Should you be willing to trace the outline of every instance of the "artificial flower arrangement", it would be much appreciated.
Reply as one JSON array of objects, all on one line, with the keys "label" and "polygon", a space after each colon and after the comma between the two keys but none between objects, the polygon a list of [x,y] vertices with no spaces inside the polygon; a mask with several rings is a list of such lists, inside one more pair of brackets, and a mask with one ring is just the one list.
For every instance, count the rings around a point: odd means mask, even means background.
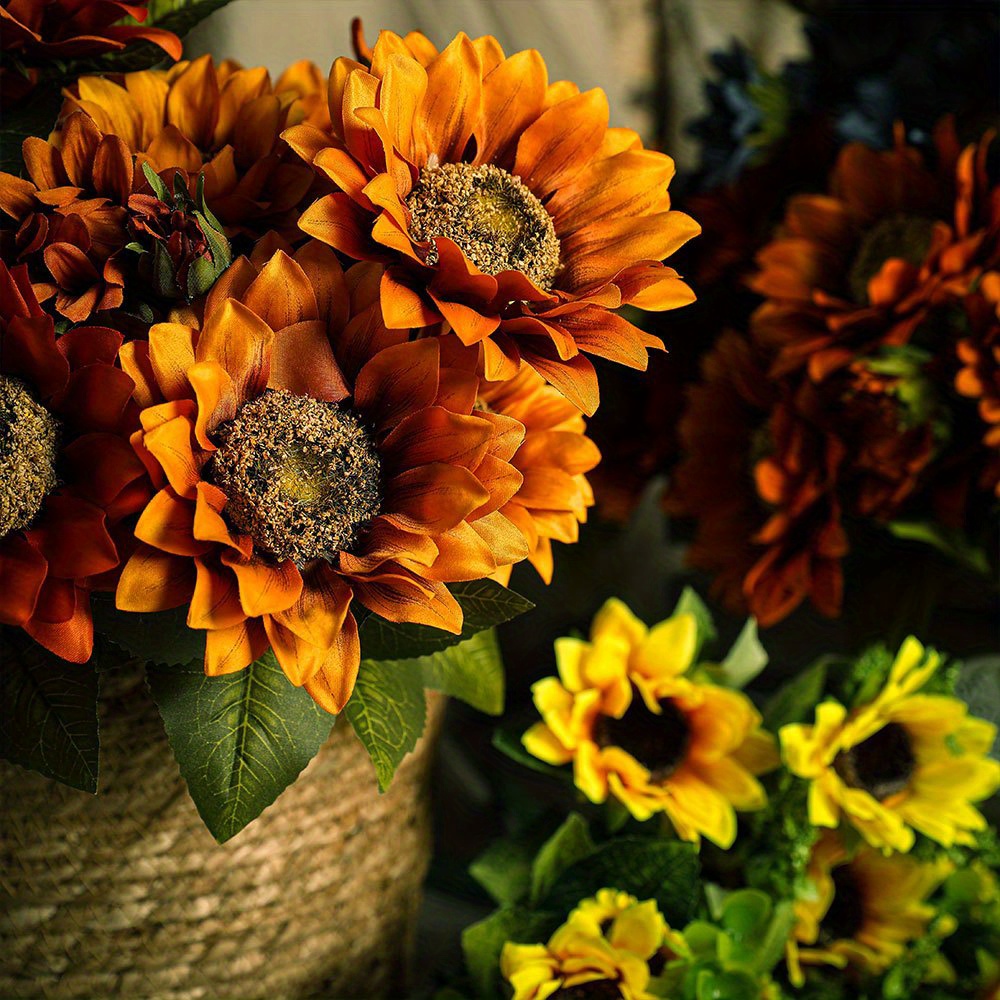
[{"label": "artificial flower arrangement", "polygon": [[518,741],[502,731],[496,745],[556,781],[572,778],[580,808],[557,826],[532,824],[488,849],[470,869],[500,908],[463,934],[468,976],[441,995],[535,999],[564,996],[636,1000],[665,997],[753,1000],[915,997],[921,1000],[993,996],[1000,983],[1000,841],[975,805],[1000,789],[995,725],[974,716],[954,688],[975,675],[910,636],[895,653],[879,644],[853,660],[826,655],[770,692],[759,710],[742,688],[765,682],[767,660],[752,618],[724,658],[706,655],[718,643],[709,612],[691,590],[668,619],[648,629],[621,601],[609,600],[593,621],[590,636],[556,640],[558,676],[539,680],[532,690],[540,719]]},{"label": "artificial flower arrangement", "polygon": [[[616,313],[618,307],[671,310],[694,299],[686,283],[662,261],[699,230],[695,221],[669,207],[672,161],[627,129],[609,128],[605,94],[550,79],[537,51],[506,55],[494,38],[459,35],[441,51],[424,35],[383,32],[370,48],[357,28],[355,58],[339,58],[327,76],[300,62],[278,77],[206,56],[165,67],[131,69],[118,50],[83,75],[61,67],[60,108],[23,142],[17,167],[0,175],[2,309],[0,539],[4,758],[85,790],[97,791],[99,677],[139,660],[189,789],[206,824],[221,842],[239,832],[293,781],[344,713],[370,754],[382,789],[423,730],[425,685],[499,713],[503,697],[502,669],[491,629],[532,606],[505,586],[512,566],[527,559],[547,582],[553,573],[552,542],[573,542],[593,500],[586,477],[601,458],[585,431],[600,398],[591,354],[640,369],[660,342]],[[29,57],[117,50],[135,37],[180,55],[165,31],[104,26],[142,5],[80,3],[79,25],[56,4],[26,0],[0,8],[25,89],[46,82]],[[218,3],[177,5],[194,18]]]}]

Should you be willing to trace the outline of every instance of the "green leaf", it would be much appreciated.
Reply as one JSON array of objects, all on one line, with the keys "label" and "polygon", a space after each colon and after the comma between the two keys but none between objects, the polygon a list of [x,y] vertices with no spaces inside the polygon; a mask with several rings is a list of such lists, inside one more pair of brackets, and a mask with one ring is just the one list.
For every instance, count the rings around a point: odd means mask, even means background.
[{"label": "green leaf", "polygon": [[816,706],[822,699],[825,687],[828,666],[826,660],[821,660],[787,682],[765,704],[762,714],[765,728],[775,733],[784,725],[805,721],[813,715]]},{"label": "green leaf", "polygon": [[531,905],[536,905],[547,895],[563,872],[572,865],[593,853],[595,849],[586,821],[578,814],[573,812],[539,851],[531,868]]},{"label": "green leaf", "polygon": [[[968,659],[962,663],[955,685],[955,695],[967,703],[971,715],[988,720],[1000,729],[1000,655],[986,655]],[[994,742],[990,755],[1000,760],[1000,740]]]},{"label": "green leaf", "polygon": [[459,699],[487,714],[497,716],[502,715],[504,703],[504,667],[495,631],[490,628],[459,644],[431,655],[410,660],[396,661],[400,668],[407,667],[420,671],[424,686]]},{"label": "green leaf", "polygon": [[654,898],[670,926],[684,926],[691,917],[698,897],[699,861],[692,845],[671,840],[629,836],[617,839],[603,845],[587,857],[569,866],[558,879],[543,901],[547,909],[568,913],[582,900],[594,895],[599,889],[607,887],[627,892],[642,900]]},{"label": "green leaf", "polygon": [[527,896],[531,886],[532,864],[535,852],[530,843],[504,838],[493,843],[473,861],[469,868],[469,873],[490,895],[500,906],[511,906],[520,902]]},{"label": "green leaf", "polygon": [[352,696],[345,710],[347,718],[372,759],[380,791],[386,791],[402,759],[413,749],[425,726],[426,708],[421,674],[397,663],[383,661],[363,660]]},{"label": "green leaf", "polygon": [[462,933],[462,945],[467,967],[478,997],[499,998],[505,995],[501,986],[499,963],[504,944],[508,942],[527,944],[544,943],[565,916],[560,914],[538,912],[516,907],[500,909],[484,920],[470,926]]},{"label": "green leaf", "polygon": [[20,176],[24,173],[22,146],[24,139],[30,136],[47,137],[53,129],[62,103],[62,96],[58,87],[48,89],[38,86],[24,102],[12,108],[4,109],[0,129],[0,171]]},{"label": "green leaf", "polygon": [[91,600],[95,630],[132,656],[145,662],[173,665],[191,664],[197,661],[199,670],[205,651],[205,631],[188,628],[186,622],[187,606],[167,611],[151,613],[124,612],[116,609],[113,598],[105,595],[94,595]]},{"label": "green leaf", "polygon": [[90,665],[65,662],[36,644],[20,630],[8,627],[0,629],[0,757],[73,787],[91,793],[97,793],[99,745],[97,708],[98,675]]},{"label": "green leaf", "polygon": [[148,161],[144,161],[142,165],[142,171],[154,194],[159,201],[166,203],[171,203],[171,197],[166,184]]},{"label": "green leaf", "polygon": [[759,641],[757,623],[753,618],[747,620],[737,639],[720,666],[722,679],[726,685],[740,690],[758,676],[768,663],[768,655]]},{"label": "green leaf", "polygon": [[218,677],[206,677],[201,664],[185,666],[149,665],[146,678],[165,725],[168,738],[198,812],[219,843],[230,839],[267,808],[310,762],[330,734],[335,718],[319,708],[305,690],[290,684],[271,651],[244,670]]},{"label": "green leaf", "polygon": [[717,638],[717,632],[710,611],[696,591],[690,587],[685,587],[671,617],[686,613],[692,614],[696,622],[698,639],[696,655],[693,662],[697,662],[697,657],[701,650]]},{"label": "green leaf", "polygon": [[989,561],[984,551],[972,543],[961,529],[948,527],[934,522],[902,521],[893,521],[887,526],[892,535],[901,539],[922,542],[938,550],[959,564],[977,573],[989,577],[993,576]]},{"label": "green leaf", "polygon": [[374,614],[368,617],[361,629],[362,654],[366,659],[381,660],[395,660],[412,658],[431,654],[455,645],[484,630],[506,622],[532,609],[534,605],[523,597],[493,581],[483,580],[453,584],[448,587],[463,609],[464,622],[461,634],[455,635],[436,628],[420,625],[391,623]]}]

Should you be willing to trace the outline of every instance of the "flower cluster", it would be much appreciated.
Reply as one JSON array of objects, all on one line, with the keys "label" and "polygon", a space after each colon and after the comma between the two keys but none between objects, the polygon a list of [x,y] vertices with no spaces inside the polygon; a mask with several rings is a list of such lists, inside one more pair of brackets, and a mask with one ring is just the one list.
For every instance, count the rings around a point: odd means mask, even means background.
[{"label": "flower cluster", "polygon": [[962,149],[947,121],[937,131],[933,164],[898,134],[895,148],[880,153],[855,142],[841,150],[826,193],[790,197],[778,235],[760,249],[750,287],[765,299],[751,316],[748,333],[725,332],[704,361],[702,381],[692,387],[680,430],[683,453],[669,501],[670,510],[696,518],[697,530],[689,561],[716,575],[718,590],[730,607],[750,610],[763,624],[774,624],[808,598],[824,615],[839,614],[843,597],[843,558],[850,549],[850,521],[900,525],[936,541],[959,534],[966,550],[989,542],[981,536],[1000,483],[998,440],[1000,193],[986,169],[991,135]]}]

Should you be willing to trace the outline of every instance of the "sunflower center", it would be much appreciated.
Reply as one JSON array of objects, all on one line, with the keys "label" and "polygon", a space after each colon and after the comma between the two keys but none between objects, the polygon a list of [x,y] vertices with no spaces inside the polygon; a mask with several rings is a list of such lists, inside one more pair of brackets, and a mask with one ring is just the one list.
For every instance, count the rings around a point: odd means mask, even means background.
[{"label": "sunflower center", "polygon": [[913,772],[916,763],[910,739],[905,727],[897,723],[888,723],[872,736],[855,746],[838,754],[834,761],[834,768],[847,785],[865,790],[875,798],[881,801],[905,789]]},{"label": "sunflower center", "polygon": [[859,303],[868,304],[868,283],[879,271],[886,261],[892,258],[902,259],[915,266],[922,263],[930,246],[933,233],[934,220],[918,216],[896,215],[882,220],[867,231],[863,236],[849,272],[848,280],[852,296]]},{"label": "sunflower center", "polygon": [[[411,215],[410,233],[415,239],[428,241],[437,236],[451,238],[485,274],[493,275],[510,270],[519,271],[544,290],[550,290],[559,265],[560,246],[551,217],[538,199],[518,178],[491,164],[475,167],[464,162],[424,166],[417,184],[406,199]],[[427,263],[435,264],[439,255],[433,246],[427,257]]]},{"label": "sunflower center", "polygon": [[623,995],[617,983],[611,980],[595,980],[560,989],[551,995],[550,1000],[619,1000]]},{"label": "sunflower center", "polygon": [[617,746],[627,752],[651,772],[651,781],[663,781],[670,777],[685,758],[690,739],[690,730],[685,716],[672,699],[663,699],[658,702],[662,714],[655,714],[649,710],[638,691],[633,690],[632,702],[622,717],[598,716],[594,732],[595,741],[600,747]]},{"label": "sunflower center", "polygon": [[854,938],[864,922],[864,899],[856,878],[847,865],[838,866],[831,874],[834,888],[834,894],[829,908],[820,925],[820,937],[826,944],[838,940]]},{"label": "sunflower center", "polygon": [[219,427],[220,446],[206,471],[211,481],[227,494],[225,513],[236,529],[251,535],[256,545],[279,561],[290,559],[301,566],[315,559],[333,559],[338,552],[350,550],[369,521],[378,514],[381,503],[381,463],[373,441],[357,417],[334,404],[280,390],[270,390],[241,408],[234,419]]},{"label": "sunflower center", "polygon": [[55,468],[61,433],[61,425],[55,417],[35,400],[24,383],[17,379],[0,375],[0,540],[15,531],[29,527],[37,516],[45,499],[59,484]]}]

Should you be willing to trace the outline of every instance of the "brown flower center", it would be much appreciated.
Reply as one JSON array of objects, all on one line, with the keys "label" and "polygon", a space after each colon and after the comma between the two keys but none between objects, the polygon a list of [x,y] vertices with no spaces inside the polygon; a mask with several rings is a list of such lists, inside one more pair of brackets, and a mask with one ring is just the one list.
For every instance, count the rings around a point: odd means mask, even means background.
[{"label": "brown flower center", "polygon": [[863,236],[848,275],[850,291],[856,302],[868,304],[868,283],[879,271],[888,259],[895,258],[902,259],[915,266],[922,263],[930,246],[935,222],[931,219],[917,216],[897,215],[882,220],[867,231]]},{"label": "brown flower center", "polygon": [[834,941],[853,938],[864,924],[864,899],[859,885],[849,866],[843,865],[836,868],[831,874],[834,887],[834,895],[829,908],[820,925],[820,940],[828,944]]},{"label": "brown flower center", "polygon": [[237,530],[248,533],[257,545],[277,560],[291,559],[301,566],[315,559],[332,560],[338,552],[351,550],[363,529],[379,511],[382,502],[380,457],[368,432],[355,415],[333,404],[282,390],[270,390],[242,407],[234,419],[218,428],[219,447],[206,471],[209,477],[228,497],[225,514]]},{"label": "brown flower center", "polygon": [[596,980],[560,989],[551,995],[551,1000],[619,1000],[623,995],[617,983],[611,980]]},{"label": "brown flower center", "polygon": [[910,739],[905,727],[897,723],[889,723],[870,737],[852,748],[838,753],[834,761],[834,769],[847,785],[865,790],[875,798],[881,801],[905,789],[913,772],[916,763]]},{"label": "brown flower center", "polygon": [[[493,275],[509,270],[519,271],[544,290],[550,290],[559,265],[560,246],[551,217],[538,199],[518,178],[491,164],[475,167],[464,162],[424,166],[417,184],[406,200],[411,216],[410,232],[414,239],[428,241],[438,236],[450,238],[486,274]],[[432,247],[426,261],[433,265],[437,260],[437,249]]]},{"label": "brown flower center", "polygon": [[633,688],[633,699],[622,718],[602,715],[597,718],[594,730],[594,738],[599,747],[617,746],[628,753],[651,772],[651,781],[663,781],[670,777],[685,758],[690,740],[690,730],[686,717],[672,699],[663,699],[658,702],[662,714],[655,714],[649,710],[638,691]]},{"label": "brown flower center", "polygon": [[0,375],[0,540],[15,531],[28,528],[36,518],[46,497],[55,489],[59,482],[55,467],[61,436],[61,425],[55,417],[35,400],[25,384],[17,379]]}]

